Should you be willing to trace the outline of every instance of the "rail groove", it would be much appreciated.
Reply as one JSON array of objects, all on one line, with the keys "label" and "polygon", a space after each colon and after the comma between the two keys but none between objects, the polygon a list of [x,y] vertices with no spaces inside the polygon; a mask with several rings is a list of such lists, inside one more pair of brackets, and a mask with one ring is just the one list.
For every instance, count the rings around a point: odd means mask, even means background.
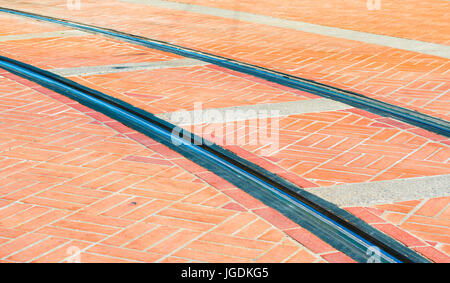
[{"label": "rail groove", "polygon": [[296,223],[315,234],[330,245],[346,254],[358,262],[367,262],[371,257],[371,252],[375,246],[380,250],[380,262],[429,262],[426,258],[381,232],[344,210],[306,191],[278,176],[240,157],[233,153],[192,134],[149,113],[120,100],[109,96],[47,71],[0,55],[0,68],[27,79],[68,97],[90,108],[100,112],[136,130],[165,145],[228,181],[266,204],[279,211]]},{"label": "rail groove", "polygon": [[0,7],[0,12],[18,15],[42,21],[50,22],[66,26],[88,32],[99,34],[143,46],[199,60],[210,63],[233,70],[251,75],[286,86],[345,103],[354,107],[360,108],[376,114],[397,119],[407,123],[450,138],[450,122],[445,120],[416,111],[385,102],[354,92],[338,88],[321,83],[296,76],[231,59],[209,53],[196,50],[171,43],[110,29],[82,23],[12,9]]}]

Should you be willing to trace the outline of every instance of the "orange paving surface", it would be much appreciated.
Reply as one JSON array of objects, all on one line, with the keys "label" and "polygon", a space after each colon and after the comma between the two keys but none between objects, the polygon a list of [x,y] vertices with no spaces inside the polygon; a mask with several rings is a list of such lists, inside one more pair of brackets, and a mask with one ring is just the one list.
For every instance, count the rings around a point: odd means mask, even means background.
[{"label": "orange paving surface", "polygon": [[[81,249],[81,262],[125,262],[129,261],[188,262],[193,261],[212,262],[317,262],[349,259],[295,224],[233,186],[167,149],[121,125],[68,99],[3,71],[0,80],[1,93],[0,104],[5,108],[0,114],[2,132],[0,136],[0,181],[2,188],[0,192],[0,259],[5,262],[56,262],[67,260],[72,246]],[[209,185],[204,180],[215,183],[216,187]],[[307,248],[292,239],[305,243]],[[140,141],[144,146],[129,137]]]},{"label": "orange paving surface", "polygon": [[69,78],[82,84],[87,85],[133,104],[153,113],[171,112],[184,110],[189,111],[194,110],[195,103],[201,103],[203,109],[271,103],[305,100],[318,97],[308,93],[270,85],[232,75],[207,66],[169,68],[156,70],[106,74]]},{"label": "orange paving surface", "polygon": [[239,1],[229,0],[175,0],[171,1],[206,6],[269,16],[284,19],[298,21],[371,33],[411,39],[429,42],[433,42],[446,44],[450,43],[450,28],[448,24],[447,13],[443,12],[450,10],[450,2],[441,0],[427,0],[423,1],[411,0],[380,0],[381,6],[379,10],[369,10],[367,6],[367,0],[352,0],[348,1],[336,0],[319,1],[309,0],[276,1],[268,0],[243,0]]},{"label": "orange paving surface", "polygon": [[[82,248],[82,261],[275,261],[344,261],[348,259],[304,230],[225,182],[122,126],[41,88],[36,89],[73,106],[85,114],[3,77],[3,96],[0,100],[1,160],[6,169],[0,171],[2,189],[0,201],[0,257],[5,261],[62,261],[67,258],[67,247],[76,246]],[[199,15],[191,15],[139,5],[83,1],[83,11],[68,11],[60,1],[46,1],[38,8],[25,1],[15,3],[0,1],[0,5],[26,9],[58,17],[65,17],[162,39],[277,69],[357,91],[443,118],[449,118],[448,60],[399,50],[276,28]],[[304,187],[443,174],[448,174],[448,140],[410,126],[359,111],[296,115],[280,119],[282,150],[271,156],[261,156],[259,146],[228,147],[243,156]],[[199,69],[204,71],[190,86],[209,107],[244,105],[247,98],[254,103],[278,102],[312,98],[291,91],[224,72],[206,67],[171,69],[172,85],[156,84],[166,74],[159,70],[76,78],[81,82],[153,110],[163,112],[178,109],[166,100],[155,97],[165,92],[188,110],[192,100],[187,89],[170,88],[187,84],[180,76]],[[84,37],[26,40],[3,43],[8,56],[47,68],[136,62],[177,58],[159,52],[95,36]],[[408,245],[410,238],[419,252],[438,262],[448,261],[448,197],[367,208],[348,208],[351,212]],[[222,79],[237,101],[229,102],[220,86],[210,81],[206,89],[200,89],[201,79],[213,74]],[[50,27],[7,15],[23,23],[27,32],[53,31]],[[152,84],[127,90],[145,78],[144,73],[156,76]],[[108,53],[98,58],[97,43],[107,47]],[[428,205],[442,208],[438,213],[423,212]],[[21,28],[7,28],[5,34],[22,34]],[[242,84],[255,90],[246,96],[239,88]],[[41,47],[52,48],[51,56],[42,57]],[[168,237],[153,243],[154,233]],[[211,99],[211,90],[220,94],[218,99]],[[125,5],[129,11],[129,18],[122,12]],[[157,189],[148,189],[149,185],[159,184]],[[152,97],[141,96],[151,91]],[[387,228],[384,220],[393,224]],[[129,50],[121,57],[124,47]],[[372,215],[379,217],[374,223]]]},{"label": "orange paving surface", "polygon": [[[38,8],[30,1],[15,3],[0,0],[0,5],[107,27],[174,43],[251,63],[351,90],[392,103],[445,119],[449,119],[450,107],[448,72],[450,66],[448,59],[370,44],[262,25],[198,14],[187,11],[179,11],[157,8],[147,5],[114,1],[102,2],[85,0],[80,11],[67,9],[65,3],[46,0]],[[437,17],[431,12],[427,17],[428,23]],[[337,19],[343,20],[344,16]]]},{"label": "orange paving surface", "polygon": [[382,231],[394,237],[406,245],[423,254],[434,261],[450,263],[450,197],[425,199],[401,202],[392,204],[377,205],[372,207],[361,207],[347,208],[347,210],[353,213]]},{"label": "orange paving surface", "polygon": [[[280,149],[267,155],[262,152],[270,146],[261,141],[254,145],[248,137],[243,143],[236,136],[242,132],[242,124],[237,122],[216,126],[228,134],[235,137],[232,143],[221,140],[220,132],[204,131],[203,136],[225,146],[246,158],[252,157],[263,167],[282,173],[300,176],[311,182],[308,186],[320,185],[320,186],[396,179],[449,174],[450,168],[448,161],[450,141],[446,138],[393,120],[354,109],[349,111],[337,111],[296,115],[280,118],[279,123]],[[207,66],[201,67],[180,68],[90,76],[74,79],[79,82],[140,107],[154,113],[184,110],[192,110],[195,102],[202,102],[202,109],[307,99],[298,95],[308,95],[288,88],[278,89],[276,84],[257,83],[248,75],[244,79],[220,72]],[[257,130],[247,122],[244,133],[249,135]],[[232,133],[224,131],[230,124],[236,130]],[[195,131],[195,126],[185,126],[189,131]],[[242,152],[242,148],[253,153]],[[212,125],[203,125],[205,129]]]},{"label": "orange paving surface", "polygon": [[[347,183],[356,183],[450,174],[450,166],[448,162],[450,151],[448,139],[396,121],[355,109],[295,115],[269,121],[268,133],[274,132],[279,127],[279,145],[270,150],[273,146],[260,142],[253,144],[258,128],[255,128],[256,120],[223,124],[211,124],[201,125],[204,137],[224,146],[242,156],[274,172],[301,177],[313,183],[305,184],[300,181],[299,185],[308,187],[336,185]],[[194,131],[196,126],[184,126],[187,130]],[[246,134],[246,139],[237,139],[242,134]],[[223,138],[223,133],[227,133],[227,138]],[[227,127],[234,132],[226,131]]]},{"label": "orange paving surface", "polygon": [[25,62],[44,69],[63,68],[68,68],[129,63],[133,63],[162,61],[179,58],[178,56],[130,44],[93,35],[85,36],[63,38],[65,37],[45,38],[39,38],[23,40],[13,40],[4,42],[0,42],[0,54],[9,57]]},{"label": "orange paving surface", "polygon": [[0,36],[4,36],[27,33],[25,34],[32,33],[55,32],[58,31],[68,30],[68,28],[48,23],[33,21],[24,21],[23,19],[16,17],[12,17],[6,14],[0,14],[0,26],[2,27],[0,31]]}]

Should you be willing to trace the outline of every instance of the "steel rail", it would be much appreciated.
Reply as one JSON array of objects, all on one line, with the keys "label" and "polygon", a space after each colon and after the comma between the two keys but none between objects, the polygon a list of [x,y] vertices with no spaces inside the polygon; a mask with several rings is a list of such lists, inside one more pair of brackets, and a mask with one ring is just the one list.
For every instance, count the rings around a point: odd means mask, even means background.
[{"label": "steel rail", "polygon": [[135,44],[199,60],[251,75],[286,86],[305,91],[324,97],[345,103],[354,107],[360,108],[376,114],[397,119],[407,123],[450,138],[450,122],[445,120],[416,111],[385,102],[354,92],[338,88],[311,80],[254,65],[228,58],[166,42],[102,27],[37,14],[23,11],[0,7],[0,12],[8,13],[26,17],[42,21],[50,22],[66,26],[87,32],[99,34],[129,42]]},{"label": "steel rail", "polygon": [[106,115],[165,145],[221,177],[272,207],[276,209],[296,223],[315,234],[330,245],[346,254],[358,262],[369,262],[373,256],[374,246],[379,250],[378,258],[380,262],[429,262],[427,259],[342,209],[301,189],[297,186],[274,174],[226,150],[151,114],[125,102],[79,84],[50,72],[0,55],[0,68],[34,82],[70,98],[88,107]]}]

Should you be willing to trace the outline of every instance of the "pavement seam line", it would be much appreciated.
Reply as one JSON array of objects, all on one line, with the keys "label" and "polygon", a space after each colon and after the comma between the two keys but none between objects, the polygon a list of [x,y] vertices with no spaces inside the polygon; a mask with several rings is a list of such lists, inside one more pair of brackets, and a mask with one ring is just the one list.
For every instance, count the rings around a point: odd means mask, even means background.
[{"label": "pavement seam line", "polygon": [[62,31],[34,33],[33,33],[14,35],[4,35],[0,36],[0,42],[14,41],[19,40],[25,40],[29,39],[42,38],[42,39],[47,38],[70,37],[74,37],[91,36],[90,34],[79,30],[64,30]]},{"label": "pavement seam line", "polygon": [[83,67],[63,68],[50,69],[49,71],[56,74],[63,76],[87,76],[105,74],[118,73],[136,71],[154,70],[172,68],[192,67],[209,65],[209,63],[193,59],[185,58],[187,59],[176,59],[156,61],[144,62],[132,63],[128,63],[109,65],[100,65]]},{"label": "pavement seam line", "polygon": [[425,199],[423,199],[419,205],[418,205],[408,213],[405,216],[399,223],[398,226],[399,226],[405,223],[408,219],[409,218],[417,212],[420,208],[424,206],[429,199],[427,198]]}]

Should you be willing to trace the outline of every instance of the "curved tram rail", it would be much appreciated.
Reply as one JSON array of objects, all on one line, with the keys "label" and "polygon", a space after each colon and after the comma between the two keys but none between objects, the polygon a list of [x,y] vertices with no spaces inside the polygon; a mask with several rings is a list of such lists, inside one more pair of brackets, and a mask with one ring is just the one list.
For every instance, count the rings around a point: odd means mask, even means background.
[{"label": "curved tram rail", "polygon": [[68,97],[84,105],[102,113],[130,127],[171,148],[186,157],[218,175],[270,206],[279,211],[296,223],[315,234],[335,248],[343,252],[358,262],[367,262],[371,259],[374,248],[378,248],[380,252],[379,258],[380,262],[429,262],[427,259],[342,209],[301,189],[297,186],[274,174],[216,145],[212,144],[149,113],[122,101],[81,85],[52,73],[6,57],[0,56],[0,67],[6,70]]},{"label": "curved tram rail", "polygon": [[8,13],[26,17],[42,21],[50,22],[73,28],[87,32],[99,34],[135,44],[199,60],[251,75],[286,86],[305,91],[324,97],[345,103],[352,106],[366,110],[373,113],[397,119],[435,133],[450,137],[450,122],[406,108],[398,106],[365,96],[361,94],[341,89],[310,80],[239,61],[165,42],[110,29],[57,18],[11,9],[0,7],[0,12]]}]

